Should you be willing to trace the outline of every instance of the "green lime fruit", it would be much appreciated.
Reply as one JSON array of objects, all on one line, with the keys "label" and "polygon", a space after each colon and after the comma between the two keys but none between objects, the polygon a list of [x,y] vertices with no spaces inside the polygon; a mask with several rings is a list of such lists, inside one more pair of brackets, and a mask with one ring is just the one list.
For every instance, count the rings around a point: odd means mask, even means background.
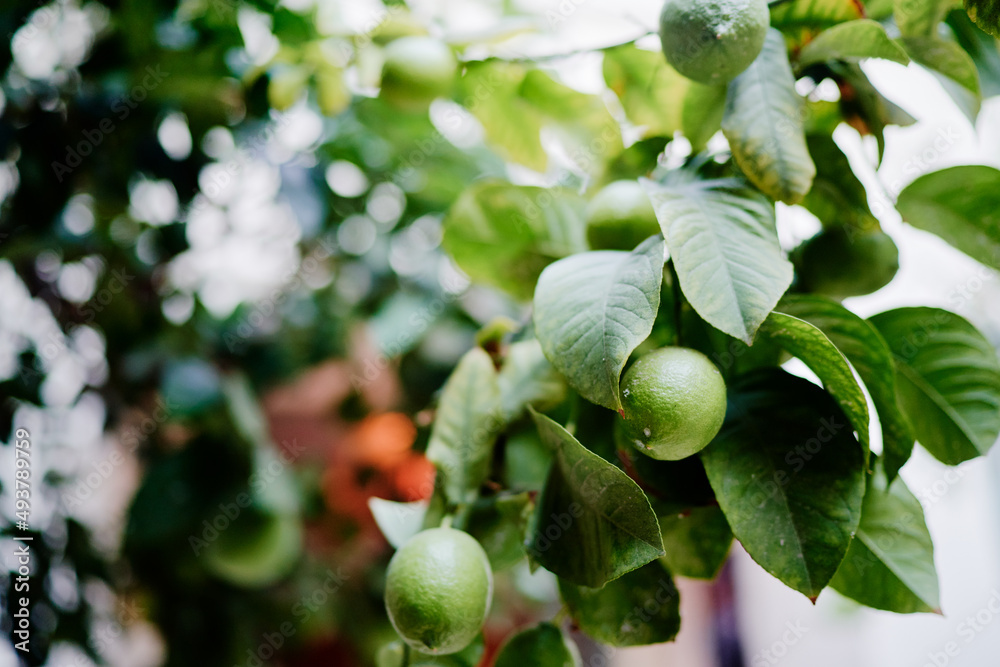
[{"label": "green lime fruit", "polygon": [[207,545],[203,553],[206,568],[217,577],[234,585],[246,588],[257,588],[271,585],[291,573],[302,554],[302,525],[297,517],[248,509],[224,528],[217,531],[218,537]]},{"label": "green lime fruit", "polygon": [[449,528],[436,528],[420,532],[400,548],[388,565],[385,595],[386,607],[391,623],[402,638],[415,650],[434,655],[455,653],[469,645],[479,633],[490,607],[493,589],[492,571],[486,554],[477,541],[465,532]]},{"label": "green lime fruit", "polygon": [[798,287],[803,291],[826,295],[837,299],[869,294],[882,288],[892,280],[899,268],[899,256],[898,249],[890,236],[881,231],[856,232],[843,228],[831,228],[823,231],[806,241],[791,254],[798,276]]},{"label": "green lime fruit", "polygon": [[725,383],[719,370],[706,356],[695,350],[679,347],[667,347],[649,353],[639,358],[623,376],[620,389],[624,415],[623,430],[626,438],[641,452],[657,460],[679,460],[696,453],[708,445],[723,424],[727,404]]},{"label": "green lime fruit", "polygon": [[432,100],[448,93],[452,87],[457,71],[457,61],[451,49],[442,42],[433,38],[421,36],[411,36],[394,40],[385,47],[385,58],[382,71],[381,97],[398,108],[410,111],[421,111],[426,109]]},{"label": "green lime fruit", "polygon": [[666,0],[660,16],[660,34],[663,52],[668,63],[681,74],[690,79],[701,83],[719,85],[727,83],[749,67],[762,50],[770,21],[767,0]]},{"label": "green lime fruit", "polygon": [[632,250],[648,237],[660,233],[660,228],[652,204],[639,182],[634,180],[623,180],[613,182],[601,189],[589,203],[586,212],[588,240],[591,248],[602,250]]}]

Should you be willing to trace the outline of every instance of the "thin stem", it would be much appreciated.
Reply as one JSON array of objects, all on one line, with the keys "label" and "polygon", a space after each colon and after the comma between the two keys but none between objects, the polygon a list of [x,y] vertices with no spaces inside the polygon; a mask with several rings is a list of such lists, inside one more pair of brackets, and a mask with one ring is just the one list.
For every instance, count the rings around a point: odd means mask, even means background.
[{"label": "thin stem", "polygon": [[673,297],[674,321],[677,347],[683,346],[682,337],[682,315],[683,295],[680,286],[679,278],[675,268],[673,258],[668,263],[670,274]]},{"label": "thin stem", "polygon": [[772,8],[794,1],[795,0],[770,0],[767,7]]}]

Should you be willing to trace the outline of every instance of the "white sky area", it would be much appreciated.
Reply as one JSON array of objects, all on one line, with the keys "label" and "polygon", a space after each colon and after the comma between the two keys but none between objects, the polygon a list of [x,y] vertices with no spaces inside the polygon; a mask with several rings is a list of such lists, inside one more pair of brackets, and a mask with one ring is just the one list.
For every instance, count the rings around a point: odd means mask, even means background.
[{"label": "white sky area", "polygon": [[[980,613],[981,630],[968,634],[960,623],[984,609],[1000,588],[1000,452],[950,470],[918,449],[901,476],[922,501],[935,543],[945,617],[921,615],[902,616],[861,608],[831,591],[824,592],[816,606],[769,576],[735,546],[739,618],[748,665],[887,667],[944,667],[929,658],[956,643],[945,664],[958,667],[994,665],[1000,652],[1000,619],[992,612]],[[219,127],[202,144],[215,161],[200,176],[202,195],[184,212],[170,183],[138,176],[132,188],[131,221],[116,221],[112,233],[134,241],[141,260],[156,261],[146,250],[153,228],[183,217],[191,248],[170,265],[165,315],[178,323],[190,317],[196,297],[214,314],[224,318],[242,302],[262,300],[289,281],[300,268],[299,243],[307,226],[280,193],[285,165],[311,167],[311,150],[323,139],[323,120],[303,103],[275,119],[271,131],[242,139]],[[893,282],[875,295],[847,301],[862,317],[903,305],[935,305],[953,310],[978,325],[1000,345],[1000,282],[998,276],[931,235],[905,225],[886,203],[893,201],[901,188],[921,174],[958,164],[1000,164],[1000,99],[986,101],[975,128],[958,110],[934,77],[917,67],[870,60],[864,67],[880,90],[919,120],[915,126],[887,130],[885,159],[876,171],[874,141],[843,125],[834,136],[868,189],[872,206],[901,250],[901,270]],[[32,427],[33,439],[53,442],[51,450],[34,449],[34,471],[51,467],[66,471],[106,458],[116,445],[100,434],[104,405],[86,385],[100,386],[106,375],[102,335],[86,326],[64,337],[41,301],[31,299],[7,262],[0,262],[0,377],[8,376],[19,352],[33,343],[50,375],[42,393],[49,408],[23,408],[16,419]],[[560,53],[623,42],[655,28],[661,0],[515,0],[512,4],[535,14],[540,29],[469,54],[534,55]],[[62,71],[79,65],[107,18],[95,5],[81,11],[71,6],[52,14],[40,13],[15,42],[15,58],[26,78],[58,80]],[[413,0],[414,13],[438,35],[455,40],[520,30],[526,22],[500,23],[499,4],[464,0]],[[337,240],[344,253],[361,255],[397,223],[404,200],[402,191],[384,189],[369,193],[367,212],[344,225]],[[39,261],[66,297],[81,304],[99,300],[108,269],[98,257],[64,265],[53,252]],[[365,33],[386,14],[379,1],[321,1],[321,27],[330,34]],[[591,53],[553,63],[565,83],[588,92],[601,92],[600,57]],[[250,62],[265,62],[276,48],[266,17],[248,9],[239,15]],[[156,131],[169,156],[182,160],[193,148],[185,117],[170,113]],[[819,226],[807,213],[779,205],[779,232],[786,248],[811,235]],[[325,172],[329,186],[343,196],[362,196],[371,185],[355,166],[340,161]],[[80,195],[68,206],[62,223],[70,233],[86,234],[93,225],[92,202]],[[663,648],[617,651],[614,664],[636,667],[663,663]],[[124,506],[130,490],[106,485],[98,489],[89,507]],[[771,661],[760,652],[780,641],[789,621],[809,630]],[[123,664],[149,664],[149,628],[139,627],[127,641],[139,644]],[[449,138],[462,147],[479,142],[483,132],[468,114],[469,129]],[[0,162],[0,200],[17,184],[16,170]],[[402,246],[393,266],[405,276],[412,248]],[[60,648],[49,664],[88,664]],[[0,448],[0,469],[12,470],[11,448]],[[316,0],[285,0],[291,8],[306,8]],[[305,284],[315,287],[328,277],[304,276]],[[343,290],[351,292],[351,272],[343,273]],[[36,517],[52,508],[33,506]],[[10,658],[0,645],[0,665]],[[657,48],[655,36],[642,45]],[[807,374],[793,362],[789,369]],[[697,647],[686,655],[704,655]],[[398,243],[413,241],[409,232]]]}]

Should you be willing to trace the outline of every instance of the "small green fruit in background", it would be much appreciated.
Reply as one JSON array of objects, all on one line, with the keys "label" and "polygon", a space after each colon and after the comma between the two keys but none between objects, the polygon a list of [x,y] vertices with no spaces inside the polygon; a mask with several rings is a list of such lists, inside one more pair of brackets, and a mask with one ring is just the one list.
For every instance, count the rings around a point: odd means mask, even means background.
[{"label": "small green fruit in background", "polygon": [[248,588],[258,588],[273,584],[291,573],[302,555],[302,526],[297,516],[249,509],[232,521],[228,527],[218,531],[218,538],[209,543],[202,554],[207,569],[219,578],[237,586]]},{"label": "small green fruit in background", "polygon": [[663,7],[660,18],[660,34],[663,52],[668,63],[681,74],[690,79],[705,84],[719,85],[727,83],[749,67],[762,50],[770,21],[767,0],[667,0]]},{"label": "small green fruit in background", "polygon": [[620,389],[624,415],[623,431],[628,441],[644,454],[659,460],[679,460],[696,453],[709,444],[723,424],[727,404],[725,383],[719,370],[706,356],[695,350],[679,347],[667,347],[649,353],[639,358],[623,376]]},{"label": "small green fruit in background", "polygon": [[424,111],[434,99],[447,94],[452,87],[458,67],[454,54],[446,44],[434,38],[422,36],[411,36],[394,40],[385,47],[385,60],[383,65],[380,97],[398,108],[410,111]]},{"label": "small green fruit in background", "polygon": [[869,294],[882,288],[892,280],[899,268],[899,258],[898,249],[892,239],[882,231],[853,232],[844,228],[833,228],[822,231],[799,246],[791,255],[798,275],[798,287],[803,291],[821,294],[836,298],[844,298]]},{"label": "small green fruit in background", "polygon": [[598,192],[589,203],[586,212],[588,241],[591,248],[599,250],[632,250],[650,236],[660,233],[660,228],[652,204],[639,182],[635,180],[623,180],[610,183]]},{"label": "small green fruit in background", "polygon": [[390,620],[399,635],[414,649],[434,655],[455,653],[469,645],[479,633],[488,613],[492,599],[493,579],[487,555],[477,541],[465,532],[449,528],[434,528],[417,534],[398,550],[389,563],[386,582],[385,603]]}]

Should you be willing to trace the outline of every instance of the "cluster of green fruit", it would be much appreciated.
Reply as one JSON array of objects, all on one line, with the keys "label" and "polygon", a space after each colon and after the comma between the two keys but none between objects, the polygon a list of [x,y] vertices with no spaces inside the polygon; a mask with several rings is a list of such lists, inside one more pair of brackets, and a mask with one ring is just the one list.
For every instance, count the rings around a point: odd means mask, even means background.
[{"label": "cluster of green fruit", "polygon": [[[493,588],[492,572],[485,552],[476,540],[461,530],[444,527],[421,531],[395,553],[387,570],[385,605],[394,628],[413,650],[432,655],[456,653],[470,644],[479,633],[490,606]],[[721,429],[727,409],[726,386],[719,369],[701,352],[681,347],[666,347],[641,356],[625,373],[619,386],[623,419],[618,423],[620,439],[654,460],[681,460],[703,450]],[[680,73],[696,82],[722,86],[748,68],[762,49],[769,26],[769,12],[766,0],[668,0],[661,13],[660,32],[665,59]],[[870,293],[886,285],[898,270],[898,252],[890,237],[877,229],[851,234],[851,229],[835,228],[822,231],[792,252],[800,290],[841,298]],[[382,83],[382,98],[402,109],[425,109],[432,99],[447,92],[457,71],[454,56],[446,46],[430,38],[410,37],[394,41],[387,50]],[[638,180],[622,180],[605,185],[591,200],[586,213],[588,242],[596,250],[631,250],[661,230],[651,202]]]}]

